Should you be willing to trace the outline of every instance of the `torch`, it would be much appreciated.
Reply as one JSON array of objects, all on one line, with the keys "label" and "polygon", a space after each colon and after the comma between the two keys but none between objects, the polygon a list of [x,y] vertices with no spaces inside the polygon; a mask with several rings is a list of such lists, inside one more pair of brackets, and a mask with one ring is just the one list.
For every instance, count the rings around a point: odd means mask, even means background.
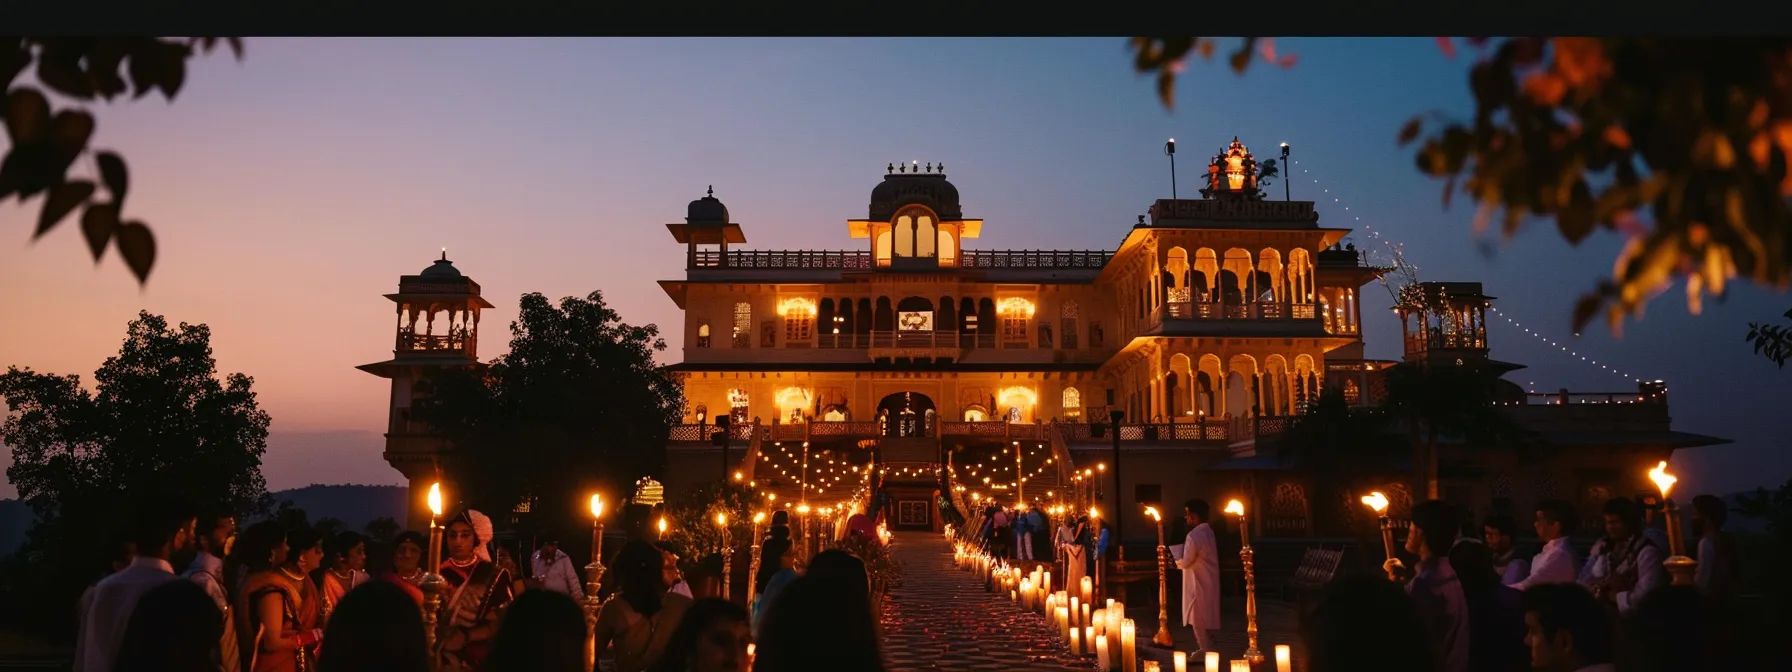
[{"label": "torch", "polygon": [[1389,501],[1385,495],[1378,491],[1374,491],[1361,498],[1362,502],[1373,510],[1379,519],[1380,527],[1386,558],[1391,559],[1396,558],[1392,524],[1387,512]]},{"label": "torch", "polygon": [[1694,585],[1697,561],[1684,555],[1683,541],[1677,507],[1669,497],[1670,490],[1678,478],[1666,472],[1667,462],[1662,460],[1656,467],[1648,472],[1649,477],[1657,486],[1662,496],[1667,529],[1672,555],[1663,562],[1664,567],[1671,575],[1673,585],[1686,586]]},{"label": "torch", "polygon": [[589,501],[589,508],[593,518],[592,561],[585,568],[587,579],[587,592],[584,605],[587,627],[587,638],[586,647],[588,660],[595,667],[596,653],[595,630],[600,603],[599,598],[601,579],[605,569],[601,562],[603,526],[601,519],[604,507],[600,494],[593,494]]},{"label": "torch", "polygon": [[436,653],[438,616],[441,604],[441,596],[447,586],[446,582],[439,574],[442,540],[442,527],[437,523],[443,509],[443,500],[439,482],[431,484],[427,501],[432,517],[430,527],[429,555],[427,564],[428,572],[423,576],[419,587],[424,594],[423,613],[425,624],[426,650],[431,653],[429,663],[431,670],[439,668],[439,657]]},{"label": "torch", "polygon": [[752,539],[750,569],[747,584],[747,601],[750,605],[754,598],[755,588],[755,578],[758,574],[761,558],[761,542],[759,528],[765,517],[766,513],[762,511],[754,514],[752,521]]},{"label": "torch", "polygon": [[1258,629],[1255,596],[1254,569],[1254,553],[1249,541],[1249,534],[1244,505],[1240,500],[1233,499],[1228,502],[1225,513],[1237,515],[1242,544],[1240,555],[1245,576],[1247,595],[1246,608],[1248,645],[1244,655],[1253,665],[1262,663],[1265,657],[1258,649]]},{"label": "torch", "polygon": [[1158,542],[1157,549],[1158,563],[1158,594],[1159,618],[1158,629],[1152,640],[1154,644],[1164,647],[1171,647],[1174,643],[1173,638],[1169,631],[1167,609],[1167,575],[1166,560],[1167,548],[1165,544],[1163,518],[1154,506],[1146,506],[1145,513],[1156,522]]},{"label": "torch", "polygon": [[731,568],[732,551],[731,540],[731,535],[727,525],[728,517],[726,512],[717,513],[715,520],[720,530],[722,537],[722,544],[723,568],[721,584],[722,596],[724,600],[730,599],[730,585],[732,577]]}]

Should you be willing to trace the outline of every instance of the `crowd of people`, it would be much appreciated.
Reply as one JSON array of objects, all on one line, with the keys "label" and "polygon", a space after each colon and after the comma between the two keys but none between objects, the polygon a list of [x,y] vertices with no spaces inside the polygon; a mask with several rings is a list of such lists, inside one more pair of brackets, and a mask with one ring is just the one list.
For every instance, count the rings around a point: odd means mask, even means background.
[{"label": "crowd of people", "polygon": [[[238,533],[234,515],[202,512],[164,497],[137,506],[126,556],[81,597],[74,667],[75,672],[420,672],[427,670],[498,672],[575,672],[591,670],[593,661],[614,672],[717,672],[829,670],[880,672],[883,668],[866,564],[844,550],[828,549],[801,559],[785,512],[776,513],[763,541],[763,564],[751,579],[756,597],[746,606],[725,598],[716,582],[704,582],[695,590],[683,580],[675,555],[644,538],[629,539],[618,549],[603,580],[595,622],[588,624],[575,564],[548,535],[522,574],[514,550],[494,544],[491,520],[476,510],[464,510],[446,521],[442,538],[440,603],[431,639],[424,612],[428,541],[416,531],[398,534],[385,567],[367,570],[368,538],[350,531],[328,536],[310,528],[287,529],[273,521],[256,522]],[[866,534],[867,526],[851,526],[844,534]]]}]

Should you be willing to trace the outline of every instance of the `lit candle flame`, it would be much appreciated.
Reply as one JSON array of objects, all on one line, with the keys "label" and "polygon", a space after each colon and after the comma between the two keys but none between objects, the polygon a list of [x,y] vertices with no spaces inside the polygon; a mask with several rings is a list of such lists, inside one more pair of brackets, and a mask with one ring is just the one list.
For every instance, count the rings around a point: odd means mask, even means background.
[{"label": "lit candle flame", "polygon": [[1089,511],[1089,515],[1091,519],[1098,519],[1100,516],[1099,510],[1095,507],[1091,507]]},{"label": "lit candle flame", "polygon": [[428,493],[427,500],[428,506],[433,516],[442,516],[443,508],[442,496],[440,488],[440,482],[432,484]]},{"label": "lit candle flame", "polygon": [[803,515],[807,515],[811,510],[809,506],[805,504],[797,506],[797,512]]},{"label": "lit candle flame", "polygon": [[666,532],[668,528],[668,523],[666,519],[662,516],[658,521],[657,525],[658,531],[662,534]]},{"label": "lit candle flame", "polygon": [[765,514],[763,511],[755,513],[752,519],[753,523],[757,524],[762,523],[765,518]]},{"label": "lit candle flame", "polygon": [[590,499],[589,508],[594,519],[600,519],[603,512],[603,505],[600,494],[593,494]]},{"label": "lit candle flame", "polygon": [[1665,471],[1668,464],[1666,461],[1661,461],[1657,466],[1648,472],[1649,477],[1657,486],[1663,498],[1667,498],[1672,487],[1674,486],[1678,479]]},{"label": "lit candle flame", "polygon": [[1228,502],[1223,513],[1234,515],[1243,516],[1245,512],[1244,505],[1240,500],[1233,499]]},{"label": "lit candle flame", "polygon": [[1156,521],[1161,523],[1162,518],[1158,510],[1152,506],[1147,506],[1145,509],[1145,513]]},{"label": "lit candle flame", "polygon": [[718,513],[716,516],[716,521],[717,525],[722,527],[726,527],[728,517],[726,513]]},{"label": "lit candle flame", "polygon": [[1367,495],[1362,497],[1361,501],[1379,515],[1386,511],[1389,505],[1389,501],[1383,493],[1378,491],[1374,491]]}]

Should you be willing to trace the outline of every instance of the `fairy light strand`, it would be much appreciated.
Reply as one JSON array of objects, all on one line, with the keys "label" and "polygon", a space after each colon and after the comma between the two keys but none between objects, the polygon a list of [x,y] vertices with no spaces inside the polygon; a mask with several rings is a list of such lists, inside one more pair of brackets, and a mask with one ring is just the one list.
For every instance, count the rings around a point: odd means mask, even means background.
[{"label": "fairy light strand", "polygon": [[[1489,306],[1489,310],[1497,315],[1510,326],[1571,357],[1610,373],[1633,382],[1644,382],[1645,379],[1621,370],[1607,363],[1602,363],[1590,356],[1582,353],[1562,342],[1545,335],[1540,332],[1524,326],[1518,321],[1496,307]],[[1321,186],[1322,197],[1329,197],[1351,217],[1356,228],[1364,232],[1372,240],[1379,243],[1398,258],[1403,251],[1403,246],[1393,242],[1381,234],[1373,225],[1363,221],[1361,216],[1352,212],[1350,207],[1342,204],[1341,199],[1335,195],[1330,194],[1329,189]],[[1302,175],[1311,180],[1314,185],[1320,185],[1320,180],[1312,177],[1309,170],[1300,164],[1300,160],[1291,158],[1292,165],[1300,168]]]}]

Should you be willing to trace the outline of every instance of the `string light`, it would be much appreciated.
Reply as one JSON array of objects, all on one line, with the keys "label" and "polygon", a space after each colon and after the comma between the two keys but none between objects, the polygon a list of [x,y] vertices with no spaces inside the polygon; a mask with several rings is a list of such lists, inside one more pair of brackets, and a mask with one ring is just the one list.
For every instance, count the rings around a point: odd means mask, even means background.
[{"label": "string light", "polygon": [[[1578,352],[1565,344],[1526,327],[1496,307],[1487,307],[1515,329],[1519,330],[1566,354],[1590,365],[1633,382],[1644,382],[1645,379],[1630,374]],[[1383,245],[1396,258],[1401,258],[1403,246],[1393,243],[1370,224],[1362,221],[1361,216],[1350,212],[1350,207],[1342,205],[1340,198],[1330,194],[1329,188],[1321,187],[1322,197],[1331,197],[1333,201],[1345,210],[1356,228],[1364,232],[1370,239]],[[1293,165],[1300,168],[1302,174],[1312,181],[1315,186],[1321,182],[1316,178],[1312,178],[1309,170],[1301,165],[1299,159],[1290,159]]]}]

